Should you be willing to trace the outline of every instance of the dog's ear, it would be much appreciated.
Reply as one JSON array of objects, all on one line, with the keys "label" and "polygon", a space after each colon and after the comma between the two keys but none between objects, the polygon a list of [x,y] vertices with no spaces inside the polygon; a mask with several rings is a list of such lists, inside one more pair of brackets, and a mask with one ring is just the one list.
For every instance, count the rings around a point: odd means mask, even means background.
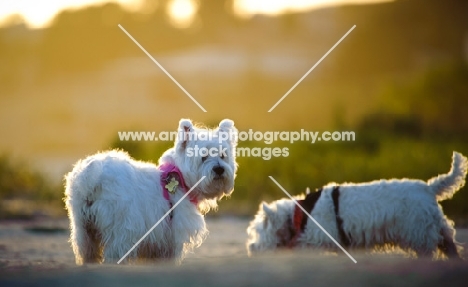
[{"label": "dog's ear", "polygon": [[229,119],[225,119],[221,121],[219,125],[219,131],[221,132],[228,133],[229,138],[229,142],[230,142],[234,145],[236,145],[238,140],[237,131],[237,130],[234,125],[234,121],[233,121]]},{"label": "dog's ear", "polygon": [[185,149],[188,141],[190,137],[189,134],[194,132],[194,130],[192,122],[190,119],[181,119],[179,123],[178,133],[177,142],[177,146],[183,149]]},{"label": "dog's ear", "polygon": [[262,202],[262,208],[266,216],[270,218],[274,218],[275,213],[274,210],[271,209],[266,202]]},{"label": "dog's ear", "polygon": [[230,131],[233,127],[234,129],[234,122],[232,120],[228,119],[225,119],[221,121],[219,125],[219,129],[223,131]]}]

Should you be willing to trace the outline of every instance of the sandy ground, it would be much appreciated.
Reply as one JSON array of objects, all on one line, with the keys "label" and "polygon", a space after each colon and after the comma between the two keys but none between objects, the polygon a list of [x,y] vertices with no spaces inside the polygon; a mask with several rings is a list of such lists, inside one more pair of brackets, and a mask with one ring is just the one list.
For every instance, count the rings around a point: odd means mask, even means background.
[{"label": "sandy ground", "polygon": [[[0,286],[128,286],[141,285],[164,286],[357,286],[468,286],[468,262],[431,261],[427,259],[417,260],[407,258],[401,254],[367,254],[354,250],[350,252],[357,261],[356,265],[344,254],[320,254],[310,251],[274,253],[252,258],[247,257],[245,247],[247,220],[234,218],[208,219],[210,235],[203,245],[187,258],[181,266],[165,263],[142,265],[98,265],[76,266],[68,241],[67,220],[45,220],[33,222],[0,222]],[[462,229],[457,232],[457,241],[468,242],[468,230]],[[468,253],[465,249],[463,257],[468,258]]]}]

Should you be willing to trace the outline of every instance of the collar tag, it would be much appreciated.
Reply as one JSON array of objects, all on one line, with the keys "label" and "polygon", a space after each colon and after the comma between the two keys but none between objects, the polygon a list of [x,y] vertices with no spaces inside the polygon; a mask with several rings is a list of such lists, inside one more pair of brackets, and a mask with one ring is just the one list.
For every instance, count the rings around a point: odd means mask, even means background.
[{"label": "collar tag", "polygon": [[169,193],[174,194],[176,190],[177,186],[178,188],[179,182],[174,178],[176,177],[171,177],[171,179],[165,187],[168,191]]}]

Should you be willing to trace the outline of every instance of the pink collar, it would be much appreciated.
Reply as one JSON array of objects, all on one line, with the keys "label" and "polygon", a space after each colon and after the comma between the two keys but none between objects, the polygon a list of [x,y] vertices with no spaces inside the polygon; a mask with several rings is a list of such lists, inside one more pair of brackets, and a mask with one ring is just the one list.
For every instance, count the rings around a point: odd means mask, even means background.
[{"label": "pink collar", "polygon": [[[188,192],[189,189],[185,182],[181,172],[179,168],[173,164],[169,163],[164,163],[157,168],[162,172],[160,181],[163,191],[163,195],[166,200],[170,201],[170,197],[169,193],[170,193],[166,186],[173,178],[179,182],[178,187],[182,188],[183,192]],[[198,200],[195,195],[189,194],[190,202],[197,206]]]}]

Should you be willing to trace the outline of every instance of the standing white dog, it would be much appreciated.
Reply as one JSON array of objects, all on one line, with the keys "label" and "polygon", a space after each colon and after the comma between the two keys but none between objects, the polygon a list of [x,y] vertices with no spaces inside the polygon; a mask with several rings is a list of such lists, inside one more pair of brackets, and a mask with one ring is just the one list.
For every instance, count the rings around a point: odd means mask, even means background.
[{"label": "standing white dog", "polygon": [[[114,262],[123,257],[133,246],[159,220],[192,188],[191,193],[175,207],[171,215],[166,218],[129,254],[126,260],[166,258],[173,258],[179,263],[185,254],[201,244],[207,234],[203,213],[217,206],[217,200],[233,191],[237,165],[235,159],[235,149],[237,142],[237,131],[232,120],[223,120],[215,131],[194,126],[190,120],[182,119],[179,124],[178,135],[173,148],[166,151],[160,159],[158,165],[134,160],[125,152],[114,150],[95,154],[77,162],[73,169],[66,177],[65,203],[70,220],[71,234],[70,239],[77,264],[96,262]],[[206,177],[195,187],[193,186],[204,176]]]},{"label": "standing white dog", "polygon": [[[305,198],[296,200],[324,229],[344,247],[358,247],[384,249],[398,247],[404,250],[415,252],[417,256],[437,255],[438,250],[450,258],[458,258],[459,254],[454,240],[455,232],[452,221],[445,216],[438,202],[452,197],[464,184],[468,166],[467,158],[454,151],[451,172],[431,179],[427,182],[407,179],[397,180],[382,180],[358,184],[329,184],[316,192],[307,194]],[[283,199],[270,204],[262,203],[259,211],[247,230],[249,238],[247,244],[249,254],[270,249],[285,247],[322,247],[330,249],[336,249],[335,243],[291,200]]]}]

